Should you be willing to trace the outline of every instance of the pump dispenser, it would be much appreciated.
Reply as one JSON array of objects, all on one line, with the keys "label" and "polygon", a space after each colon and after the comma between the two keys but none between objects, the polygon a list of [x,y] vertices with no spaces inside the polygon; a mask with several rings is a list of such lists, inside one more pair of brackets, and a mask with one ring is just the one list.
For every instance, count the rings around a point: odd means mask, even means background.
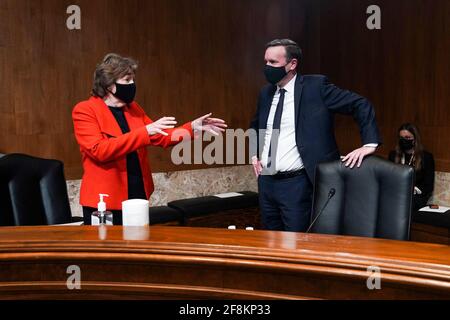
[{"label": "pump dispenser", "polygon": [[109,197],[109,195],[105,194],[99,194],[100,201],[98,203],[98,210],[92,213],[91,220],[91,224],[94,225],[103,225],[101,224],[112,225],[113,223],[113,217],[112,212],[108,211],[106,211],[106,204],[103,200],[103,197]]}]

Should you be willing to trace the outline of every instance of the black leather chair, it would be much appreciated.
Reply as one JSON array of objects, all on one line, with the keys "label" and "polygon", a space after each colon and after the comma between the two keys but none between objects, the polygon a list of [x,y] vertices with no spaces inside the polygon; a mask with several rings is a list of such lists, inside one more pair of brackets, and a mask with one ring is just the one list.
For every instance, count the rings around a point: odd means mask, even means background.
[{"label": "black leather chair", "polygon": [[163,224],[171,223],[177,225],[181,225],[183,222],[183,216],[181,212],[173,208],[166,206],[157,206],[149,208],[149,221],[150,225]]},{"label": "black leather chair", "polygon": [[215,196],[206,196],[172,201],[167,204],[168,206],[181,212],[184,220],[183,224],[187,224],[189,219],[197,217],[235,209],[243,209],[257,207],[258,205],[258,193],[250,191],[239,191],[240,196],[235,196],[223,198]]},{"label": "black leather chair", "polygon": [[[412,199],[414,184],[414,170],[410,167],[396,164],[376,156],[365,158],[360,168],[349,169],[340,160],[326,163],[319,164],[316,169],[315,183],[313,201],[313,213],[311,218],[313,222],[324,206],[325,208],[312,227],[310,232],[329,234],[358,236],[404,240],[409,240],[409,234],[411,218]],[[335,193],[332,197],[331,189],[335,189]]]},{"label": "black leather chair", "polygon": [[63,167],[63,163],[58,160],[54,160],[38,158],[23,154],[8,154],[0,158],[0,226],[46,225],[68,223],[72,222],[71,213]]}]

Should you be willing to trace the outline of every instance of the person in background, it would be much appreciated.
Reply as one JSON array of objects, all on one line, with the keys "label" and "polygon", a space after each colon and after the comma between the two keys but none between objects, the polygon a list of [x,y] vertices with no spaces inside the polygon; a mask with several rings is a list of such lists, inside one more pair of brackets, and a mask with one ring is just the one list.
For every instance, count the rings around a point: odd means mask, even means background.
[{"label": "person in background", "polygon": [[122,216],[121,207],[122,201],[129,199],[143,199],[148,200],[154,189],[151,172],[147,156],[147,146],[156,146],[167,147],[191,138],[200,131],[207,131],[216,135],[225,130],[226,124],[222,119],[212,118],[210,113],[185,124],[178,128],[174,128],[176,122],[174,117],[163,117],[156,121],[150,119],[138,103],[134,101],[136,91],[135,74],[138,64],[133,59],[110,53],[105,56],[95,70],[92,96],[88,99],[77,104],[74,108],[72,114],[75,136],[80,148],[84,173],[83,174],[80,192],[80,203],[83,208],[84,224],[91,224],[91,215],[96,209],[100,193],[110,195],[105,200],[108,210],[113,212],[113,224],[122,224]]},{"label": "person in background", "polygon": [[417,127],[410,123],[404,123],[399,127],[397,144],[394,151],[393,149],[389,154],[389,160],[398,164],[408,165],[414,168],[415,172],[415,185],[413,199],[413,211],[415,212],[426,205],[432,194],[434,187],[434,175],[435,167],[433,155],[429,152],[424,150],[419,131]]}]

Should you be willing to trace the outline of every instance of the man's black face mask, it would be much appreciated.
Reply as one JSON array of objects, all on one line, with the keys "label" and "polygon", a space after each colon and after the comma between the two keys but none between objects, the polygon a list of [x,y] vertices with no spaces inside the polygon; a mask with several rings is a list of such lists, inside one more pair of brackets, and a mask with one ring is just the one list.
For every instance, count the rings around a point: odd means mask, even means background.
[{"label": "man's black face mask", "polygon": [[267,81],[272,84],[275,85],[283,79],[287,74],[285,68],[287,64],[286,65],[279,67],[275,67],[267,65],[265,65],[264,70],[264,74],[266,78]]}]

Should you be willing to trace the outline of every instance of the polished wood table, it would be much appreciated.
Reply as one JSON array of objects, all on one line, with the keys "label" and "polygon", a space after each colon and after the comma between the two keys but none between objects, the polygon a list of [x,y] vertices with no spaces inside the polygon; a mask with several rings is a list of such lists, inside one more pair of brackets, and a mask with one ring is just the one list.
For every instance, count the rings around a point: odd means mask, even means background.
[{"label": "polished wood table", "polygon": [[42,226],[38,227],[0,227],[0,299],[325,299],[450,299],[450,246],[433,244],[340,236],[268,231],[256,231],[163,226],[149,227]]}]

